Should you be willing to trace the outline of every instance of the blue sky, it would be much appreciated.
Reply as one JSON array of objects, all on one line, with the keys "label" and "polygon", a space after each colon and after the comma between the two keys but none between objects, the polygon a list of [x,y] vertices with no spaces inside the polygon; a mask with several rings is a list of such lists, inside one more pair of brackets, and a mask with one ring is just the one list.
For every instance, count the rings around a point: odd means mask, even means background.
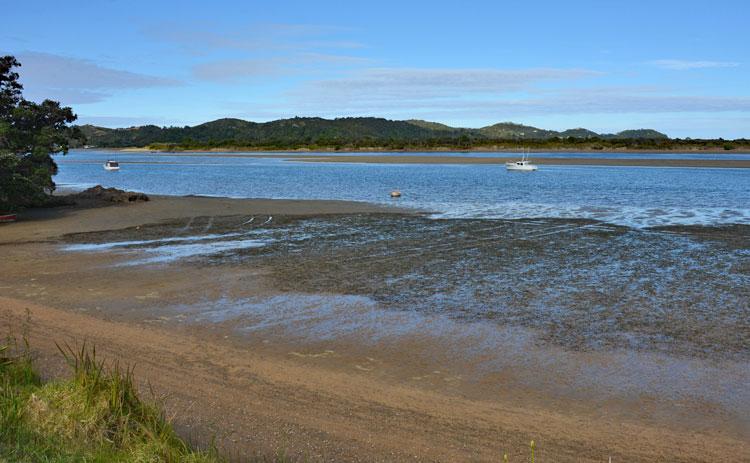
[{"label": "blue sky", "polygon": [[747,35],[750,1],[461,1],[238,1],[55,1],[17,2],[2,9],[5,16],[0,34],[0,53],[14,53],[22,63],[21,74],[27,99],[55,98],[74,108],[81,122],[116,127],[153,123],[159,125],[190,125],[226,116],[258,121],[297,116],[380,116],[395,119],[421,118],[472,128],[503,121],[513,121],[556,130],[583,126],[603,133],[643,127],[655,128],[676,137],[750,138],[750,39]]}]

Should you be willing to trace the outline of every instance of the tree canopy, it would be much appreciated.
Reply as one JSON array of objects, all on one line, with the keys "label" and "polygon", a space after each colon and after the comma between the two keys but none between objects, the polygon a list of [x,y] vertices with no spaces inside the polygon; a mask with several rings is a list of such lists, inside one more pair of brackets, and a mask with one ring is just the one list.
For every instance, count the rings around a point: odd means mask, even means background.
[{"label": "tree canopy", "polygon": [[580,140],[588,142],[599,139],[613,142],[623,140],[631,145],[644,141],[669,141],[669,137],[654,130],[644,129],[626,131],[615,134],[600,134],[584,129],[574,129],[560,132],[507,122],[476,129],[451,127],[447,125],[421,120],[390,120],[374,117],[347,117],[332,119],[313,117],[297,117],[260,123],[228,118],[213,121],[190,127],[160,127],[153,125],[115,129],[85,125],[80,127],[90,143],[99,147],[117,148],[121,147],[161,145],[172,145],[185,148],[244,147],[261,149],[332,148],[347,148],[372,147],[385,148],[412,147],[426,149],[450,147],[459,149],[509,143],[514,143],[522,147],[524,143],[574,144]]},{"label": "tree canopy", "polygon": [[79,130],[69,125],[77,118],[70,107],[62,107],[59,102],[48,100],[38,103],[23,99],[19,75],[15,70],[22,65],[12,56],[2,56],[0,60],[0,212],[15,211],[26,207],[43,205],[55,188],[52,178],[57,172],[57,167],[52,157],[55,153],[67,153],[70,141],[82,137]]}]

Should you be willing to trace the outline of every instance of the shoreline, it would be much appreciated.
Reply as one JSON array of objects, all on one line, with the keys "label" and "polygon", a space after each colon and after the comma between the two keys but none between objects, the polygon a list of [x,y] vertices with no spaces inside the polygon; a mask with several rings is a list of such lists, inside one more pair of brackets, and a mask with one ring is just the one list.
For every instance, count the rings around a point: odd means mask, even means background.
[{"label": "shoreline", "polygon": [[137,204],[109,204],[96,207],[63,206],[57,207],[28,209],[18,214],[18,221],[0,226],[0,244],[50,240],[67,234],[130,228],[177,219],[211,216],[254,215],[317,216],[374,213],[407,214],[419,214],[423,211],[363,202],[338,200],[297,200],[254,198],[232,198],[222,197],[149,195],[150,201]]},{"label": "shoreline", "polygon": [[[307,148],[291,149],[262,149],[234,148],[230,147],[201,150],[171,151],[159,149],[155,150],[145,147],[124,147],[122,148],[88,148],[84,150],[95,151],[110,151],[160,153],[177,153],[181,152],[190,153],[260,153],[264,152],[275,153],[365,153],[371,152],[376,153],[444,153],[449,152],[472,153],[510,153],[519,154],[520,148],[479,147],[466,149],[458,149],[449,147],[429,149],[393,149],[373,147],[368,147],[355,149],[345,148],[340,149],[328,148],[321,148],[311,149]],[[744,149],[726,150],[722,148],[693,150],[685,149],[632,149],[628,148],[618,149],[604,149],[600,150],[582,147],[583,148],[563,148],[527,149],[531,153],[623,153],[658,154],[662,153],[707,154],[750,154],[750,149]]]}]

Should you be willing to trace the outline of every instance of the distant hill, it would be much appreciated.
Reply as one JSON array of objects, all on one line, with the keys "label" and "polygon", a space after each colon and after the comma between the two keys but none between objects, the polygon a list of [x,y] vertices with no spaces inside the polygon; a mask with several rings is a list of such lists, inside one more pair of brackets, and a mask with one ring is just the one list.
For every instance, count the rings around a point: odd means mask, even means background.
[{"label": "distant hill", "polygon": [[545,140],[576,138],[581,139],[669,139],[666,135],[651,129],[628,130],[614,134],[600,134],[581,128],[560,132],[507,122],[500,123],[478,129],[456,128],[440,123],[420,120],[401,121],[370,117],[355,117],[331,119],[298,117],[261,123],[229,118],[221,119],[190,127],[160,127],[153,125],[115,129],[84,125],[79,127],[88,140],[87,144],[102,147],[125,147],[170,144],[188,146],[249,146],[290,147],[351,145],[356,146],[397,146],[401,144],[419,144],[428,147],[443,144],[451,146],[485,144],[494,141]]},{"label": "distant hill", "polygon": [[577,128],[573,129],[569,129],[559,133],[559,138],[576,138],[583,139],[600,138],[601,135],[593,131],[583,128]]},{"label": "distant hill", "polygon": [[651,129],[639,129],[635,130],[625,130],[617,133],[609,138],[630,139],[669,139],[668,136],[655,130]]},{"label": "distant hill", "polygon": [[452,131],[457,129],[449,126],[445,124],[423,120],[413,119],[405,121],[411,124],[424,128],[433,130],[437,130]]},{"label": "distant hill", "polygon": [[478,129],[478,132],[488,138],[493,139],[513,140],[522,139],[547,139],[556,137],[560,134],[554,131],[546,130],[514,123],[510,122],[503,122]]}]

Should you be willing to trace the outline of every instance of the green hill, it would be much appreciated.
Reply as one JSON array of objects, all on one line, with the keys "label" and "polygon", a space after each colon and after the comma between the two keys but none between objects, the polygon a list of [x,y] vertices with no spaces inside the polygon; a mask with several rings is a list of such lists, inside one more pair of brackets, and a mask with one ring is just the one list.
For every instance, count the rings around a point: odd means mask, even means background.
[{"label": "green hill", "polygon": [[583,128],[577,128],[573,129],[569,129],[559,133],[559,137],[564,139],[567,138],[588,139],[595,138],[600,138],[601,135],[593,131]]},{"label": "green hill", "polygon": [[327,119],[313,117],[303,118],[298,117],[261,123],[228,118],[213,121],[190,127],[160,127],[153,125],[113,129],[87,125],[79,127],[87,138],[87,144],[102,147],[143,147],[153,145],[178,145],[182,147],[225,147],[230,146],[279,148],[354,147],[379,147],[420,146],[427,149],[441,146],[456,147],[467,147],[501,141],[515,142],[522,141],[539,141],[561,139],[640,139],[667,140],[667,136],[651,129],[627,130],[614,135],[603,135],[581,128],[559,132],[508,122],[500,123],[478,129],[456,128],[444,124],[420,120],[401,121],[370,117],[355,117]]},{"label": "green hill", "polygon": [[479,129],[478,132],[490,139],[515,140],[536,139],[547,139],[556,137],[560,134],[554,131],[546,130],[514,123],[510,122],[503,122]]},{"label": "green hill", "polygon": [[624,139],[651,139],[655,140],[662,139],[669,139],[668,136],[655,130],[651,129],[639,129],[635,130],[627,130],[619,132],[611,138]]},{"label": "green hill", "polygon": [[420,127],[429,129],[434,130],[441,130],[448,131],[459,130],[449,126],[445,124],[423,120],[413,119],[409,119],[411,120],[404,121],[409,123]]}]

